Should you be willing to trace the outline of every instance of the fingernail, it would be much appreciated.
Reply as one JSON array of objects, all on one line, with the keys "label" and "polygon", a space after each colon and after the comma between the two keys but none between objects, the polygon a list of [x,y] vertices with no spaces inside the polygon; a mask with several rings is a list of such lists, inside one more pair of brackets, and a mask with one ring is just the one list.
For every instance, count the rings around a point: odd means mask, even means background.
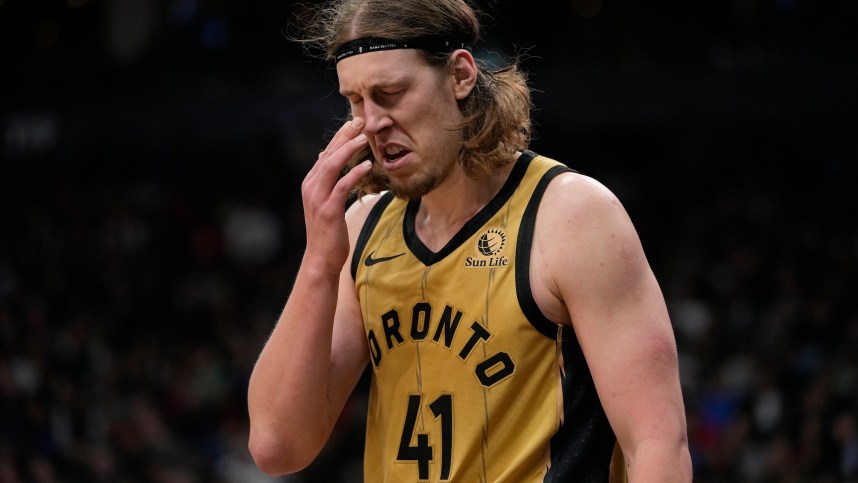
[{"label": "fingernail", "polygon": [[355,137],[356,142],[362,143],[366,141],[366,139],[367,139],[365,134],[362,133]]},{"label": "fingernail", "polygon": [[361,117],[357,117],[353,119],[352,122],[353,127],[360,129],[363,125],[363,120]]}]

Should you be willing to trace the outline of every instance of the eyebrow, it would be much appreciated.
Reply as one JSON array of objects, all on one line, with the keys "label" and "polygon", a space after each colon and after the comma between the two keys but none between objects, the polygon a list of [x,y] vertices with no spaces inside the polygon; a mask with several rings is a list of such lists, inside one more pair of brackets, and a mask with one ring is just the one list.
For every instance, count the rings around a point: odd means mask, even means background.
[{"label": "eyebrow", "polygon": [[[386,88],[397,88],[405,86],[408,83],[406,78],[399,78],[394,80],[388,81],[384,81],[373,84],[369,86],[369,91],[375,91],[382,90]],[[339,92],[342,96],[346,97],[357,94],[356,92],[349,89],[343,89],[341,88]]]}]

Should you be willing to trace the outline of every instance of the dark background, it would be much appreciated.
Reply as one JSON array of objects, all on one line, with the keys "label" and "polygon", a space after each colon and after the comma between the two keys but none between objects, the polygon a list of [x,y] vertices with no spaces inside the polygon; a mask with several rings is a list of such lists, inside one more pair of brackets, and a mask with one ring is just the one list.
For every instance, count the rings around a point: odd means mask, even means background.
[{"label": "dark background", "polygon": [[[282,36],[294,3],[256,0],[0,0],[0,378],[0,482],[266,482],[247,456],[246,380],[288,294],[305,243],[298,185],[345,110],[331,67],[311,60]],[[858,154],[858,1],[730,0],[715,2],[483,2],[485,41],[477,56],[496,63],[520,52],[533,87],[537,136],[531,147],[598,179],[618,194],[636,223],[651,264],[662,285],[676,331],[696,482],[858,482],[858,351],[856,182]],[[364,387],[360,387],[325,452],[307,471],[283,480],[301,482],[361,481]]]}]

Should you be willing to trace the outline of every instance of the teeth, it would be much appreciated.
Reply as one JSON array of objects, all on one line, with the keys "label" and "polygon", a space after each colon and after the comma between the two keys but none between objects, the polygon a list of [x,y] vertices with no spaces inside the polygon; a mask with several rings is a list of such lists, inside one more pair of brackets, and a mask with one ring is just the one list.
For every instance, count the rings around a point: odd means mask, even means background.
[{"label": "teeth", "polygon": [[385,151],[387,155],[394,156],[400,153],[401,149],[398,147],[390,146],[392,147],[387,147]]}]

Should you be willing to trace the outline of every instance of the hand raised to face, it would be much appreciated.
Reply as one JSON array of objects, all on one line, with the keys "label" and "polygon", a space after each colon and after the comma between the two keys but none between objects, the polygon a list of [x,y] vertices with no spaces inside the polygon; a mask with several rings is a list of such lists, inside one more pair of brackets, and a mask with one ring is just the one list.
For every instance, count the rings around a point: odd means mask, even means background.
[{"label": "hand raised to face", "polygon": [[367,160],[355,166],[340,178],[340,174],[350,159],[367,144],[366,135],[361,132],[364,125],[364,119],[357,117],[342,126],[324,149],[302,183],[302,194],[305,222],[307,230],[307,248],[304,261],[319,264],[326,272],[339,273],[348,256],[349,243],[345,219],[345,207],[349,194],[371,170],[371,162]]}]

